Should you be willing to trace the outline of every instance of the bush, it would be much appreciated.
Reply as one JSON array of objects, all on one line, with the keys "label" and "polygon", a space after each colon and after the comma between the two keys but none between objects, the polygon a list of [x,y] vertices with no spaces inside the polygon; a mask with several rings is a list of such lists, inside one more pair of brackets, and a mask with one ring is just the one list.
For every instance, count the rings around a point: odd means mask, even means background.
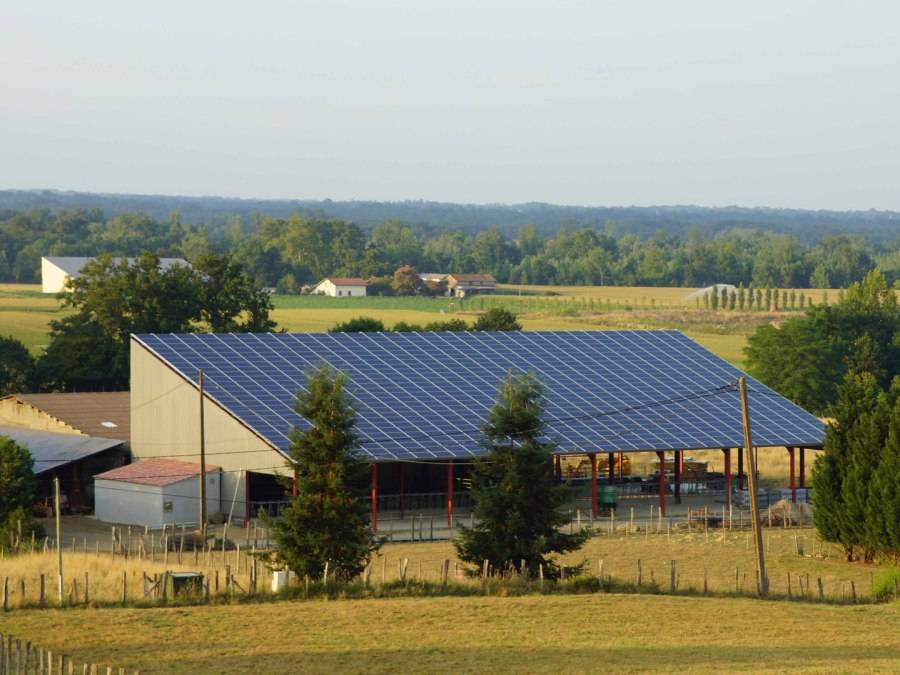
[{"label": "bush", "polygon": [[883,601],[894,599],[900,599],[900,567],[890,567],[880,571],[874,576],[873,583],[873,596],[876,600]]}]

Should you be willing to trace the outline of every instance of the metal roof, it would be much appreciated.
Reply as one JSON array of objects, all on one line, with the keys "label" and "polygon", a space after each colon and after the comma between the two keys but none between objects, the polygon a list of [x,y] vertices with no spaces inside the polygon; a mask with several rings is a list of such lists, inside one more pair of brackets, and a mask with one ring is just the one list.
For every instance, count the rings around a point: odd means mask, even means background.
[{"label": "metal roof", "polygon": [[130,441],[130,392],[87,392],[65,393],[23,394],[10,395],[6,400],[15,400],[28,405],[86,435],[119,439],[123,441]]},{"label": "metal roof", "polygon": [[[71,277],[75,277],[80,275],[84,267],[88,262],[97,259],[93,257],[58,256],[47,256],[43,257]],[[181,258],[160,258],[159,260],[161,269],[165,270],[173,266],[178,265],[189,267],[189,263],[185,260]],[[133,257],[126,258],[130,264],[134,264],[137,259]],[[123,259],[120,257],[114,257],[113,262],[117,264]]]},{"label": "metal roof", "polygon": [[[167,458],[148,458],[95,475],[95,479],[111,480],[153,486],[168,486],[196,476],[200,473],[201,465],[197,463],[188,462]],[[215,465],[208,465],[204,468],[207,472],[218,471],[219,467]]]},{"label": "metal roof", "polygon": [[51,432],[27,429],[9,426],[0,426],[0,435],[10,438],[18,444],[28,449],[34,462],[34,473],[39,474],[115,447],[123,445],[123,440],[117,439],[92,437],[82,435]]}]

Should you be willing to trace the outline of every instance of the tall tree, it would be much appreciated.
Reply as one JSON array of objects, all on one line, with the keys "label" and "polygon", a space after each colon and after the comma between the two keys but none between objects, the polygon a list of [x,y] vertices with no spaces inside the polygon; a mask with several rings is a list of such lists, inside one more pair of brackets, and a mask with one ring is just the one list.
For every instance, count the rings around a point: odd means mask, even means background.
[{"label": "tall tree", "polygon": [[548,555],[578,550],[587,539],[587,533],[567,534],[560,529],[568,517],[560,511],[567,498],[565,486],[557,482],[552,467],[552,453],[555,446],[544,438],[544,424],[541,418],[544,404],[544,387],[532,374],[510,374],[499,386],[498,398],[482,428],[486,457],[475,460],[472,477],[472,492],[476,524],[471,528],[462,526],[462,533],[454,543],[460,559],[480,566],[487,559],[494,570],[502,573],[512,566],[517,569],[523,560],[530,574],[536,574],[541,565],[545,574],[552,577],[558,574],[558,563]]},{"label": "tall tree", "polygon": [[297,574],[320,578],[327,562],[336,579],[348,581],[361,573],[377,546],[368,517],[368,509],[365,501],[367,465],[359,456],[359,439],[355,429],[356,416],[346,389],[348,380],[346,375],[323,364],[307,371],[307,388],[297,394],[295,410],[305,421],[304,426],[292,429],[289,467],[295,474],[296,494],[280,517],[273,522],[273,530],[278,546],[278,557]]}]

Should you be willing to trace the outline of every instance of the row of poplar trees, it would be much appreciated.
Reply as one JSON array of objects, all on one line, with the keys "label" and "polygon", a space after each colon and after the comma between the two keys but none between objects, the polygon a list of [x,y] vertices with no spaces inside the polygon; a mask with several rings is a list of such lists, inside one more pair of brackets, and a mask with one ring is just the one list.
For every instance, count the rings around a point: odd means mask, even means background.
[{"label": "row of poplar trees", "polygon": [[[552,466],[553,445],[543,441],[544,427],[541,417],[545,395],[544,386],[531,374],[510,373],[498,387],[498,398],[481,429],[486,455],[473,463],[472,486],[476,522],[473,527],[460,527],[461,533],[454,542],[461,561],[472,563],[473,574],[482,569],[486,560],[494,574],[513,570],[555,579],[561,569],[551,555],[579,549],[587,539],[586,533],[564,533],[560,527],[569,519],[561,509],[566,500],[566,487],[555,479]],[[271,524],[278,546],[275,562],[312,579],[321,579],[327,567],[329,578],[349,582],[362,573],[380,545],[369,518],[368,489],[368,465],[360,451],[366,440],[358,434],[346,375],[323,364],[307,372],[307,387],[296,397],[295,410],[308,424],[292,431],[289,468],[297,485],[289,505]]]},{"label": "row of poplar trees", "polygon": [[900,376],[887,390],[880,388],[874,373],[850,373],[839,390],[838,402],[832,407],[833,421],[827,427],[823,454],[816,461],[812,478],[815,507],[813,514],[815,525],[824,539],[841,544],[849,560],[872,561],[880,557],[900,563]]},{"label": "row of poplar trees", "polygon": [[[814,305],[814,298],[803,291],[788,290],[768,287],[764,288],[755,288],[751,285],[746,289],[742,282],[736,289],[725,286],[721,288],[714,287],[703,295],[702,302],[705,309],[717,310],[764,311],[774,311],[803,310]],[[828,291],[822,291],[821,304],[828,304]],[[698,307],[702,299],[697,298]]]}]

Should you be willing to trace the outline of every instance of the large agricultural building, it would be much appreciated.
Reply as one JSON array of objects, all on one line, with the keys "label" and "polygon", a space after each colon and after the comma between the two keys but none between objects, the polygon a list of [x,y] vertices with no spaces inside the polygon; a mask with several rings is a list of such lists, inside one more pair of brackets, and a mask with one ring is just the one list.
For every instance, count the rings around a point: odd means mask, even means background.
[{"label": "large agricultural building", "polygon": [[[307,368],[323,361],[349,375],[349,389],[357,412],[362,454],[370,461],[373,522],[382,508],[398,508],[414,498],[446,506],[449,519],[462,498],[471,460],[483,453],[479,428],[497,395],[497,386],[510,371],[531,371],[545,382],[547,438],[557,444],[556,454],[582,456],[589,462],[592,510],[597,511],[598,455],[606,460],[611,475],[623,456],[645,456],[659,463],[659,505],[664,512],[669,479],[679,488],[685,450],[714,449],[724,451],[726,491],[730,501],[732,449],[743,446],[742,418],[736,386],[740,371],[677,331],[518,332],[134,335],[131,347],[131,445],[135,458],[166,458],[195,463],[199,460],[201,405],[199,373],[204,372],[203,412],[207,461],[221,467],[221,493],[236,517],[245,518],[285,498],[276,474],[286,476],[290,429],[308,424],[293,411],[294,396],[305,386]],[[821,448],[824,428],[818,419],[755,380],[747,378],[754,445],[788,447],[793,467],[794,450]]]}]

